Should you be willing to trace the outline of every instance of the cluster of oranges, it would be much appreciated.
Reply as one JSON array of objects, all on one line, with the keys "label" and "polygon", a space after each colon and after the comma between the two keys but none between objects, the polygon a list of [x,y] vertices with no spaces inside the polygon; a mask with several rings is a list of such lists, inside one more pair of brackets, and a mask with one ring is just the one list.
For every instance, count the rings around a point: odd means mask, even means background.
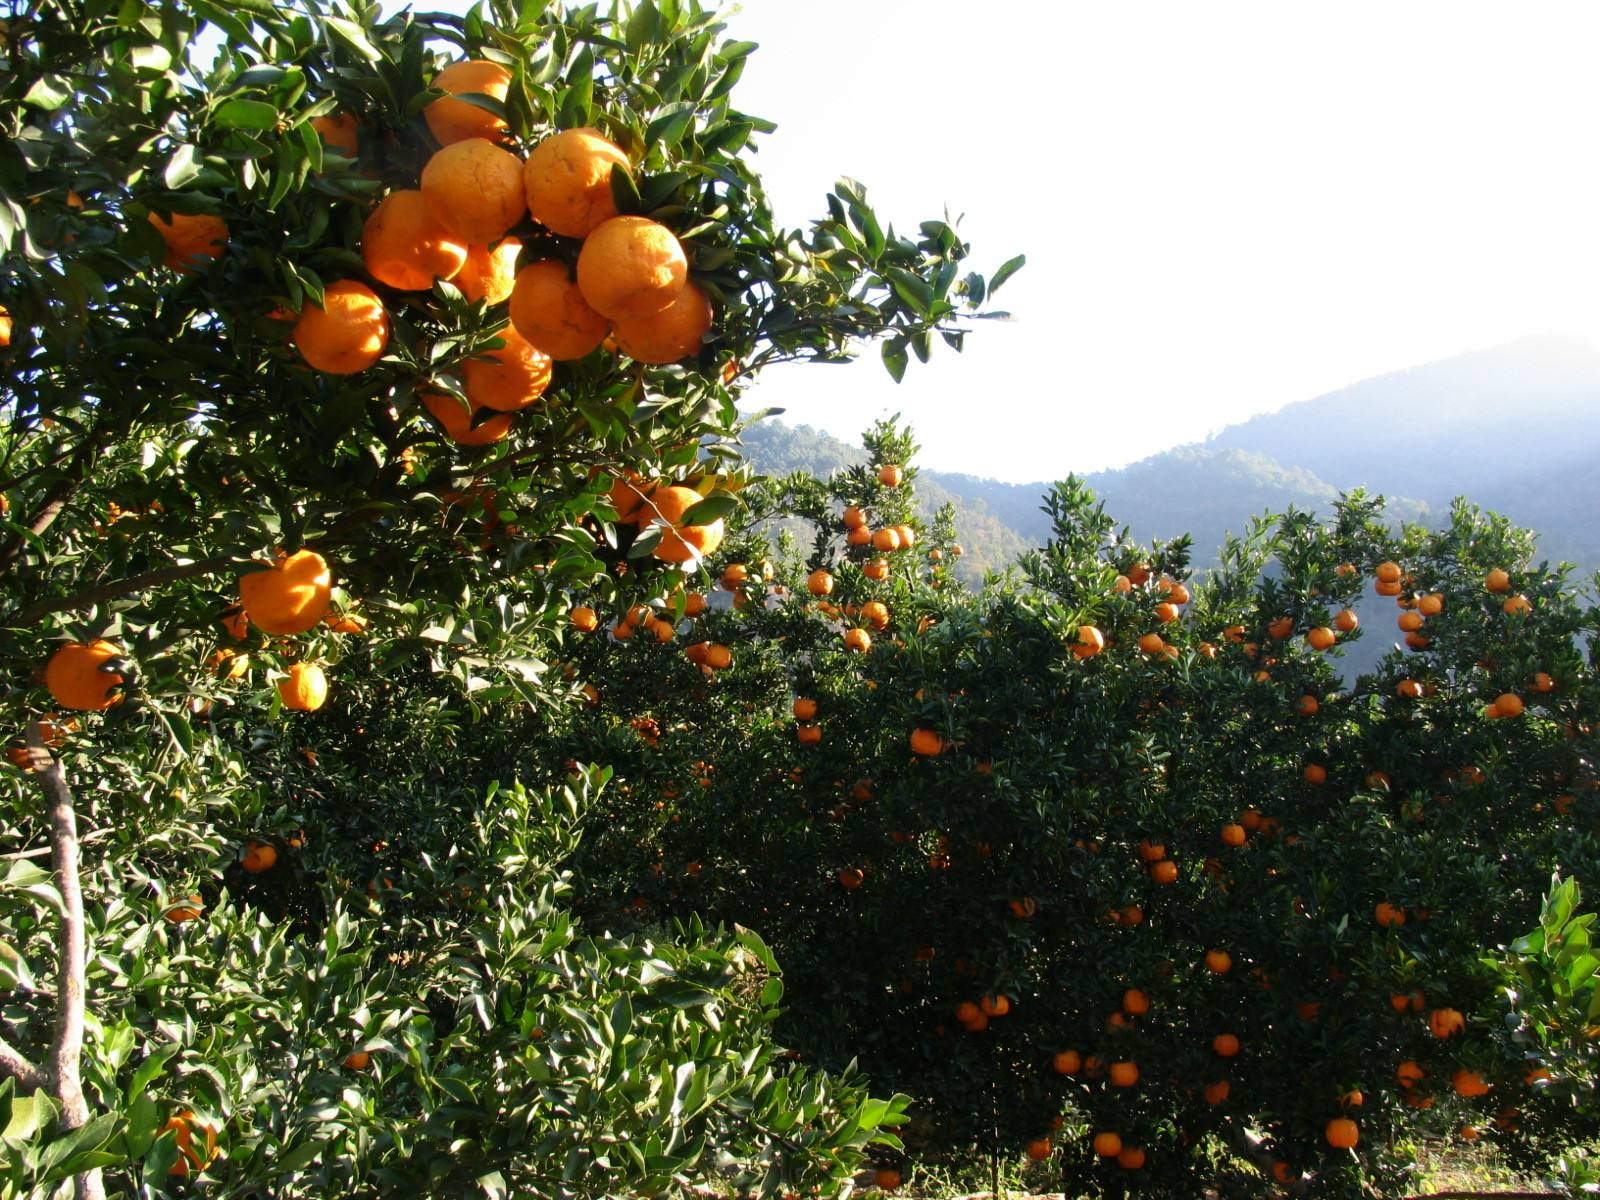
[{"label": "cluster of oranges", "polygon": [[[513,151],[505,119],[456,96],[466,93],[506,100],[513,75],[500,63],[471,59],[444,68],[432,85],[446,94],[423,109],[424,120],[440,147],[423,166],[416,186],[387,193],[364,222],[360,251],[370,279],[396,292],[419,292],[447,280],[471,301],[508,305],[510,325],[499,334],[505,345],[464,365],[462,399],[437,389],[423,389],[419,400],[455,443],[482,447],[506,438],[516,412],[537,402],[551,383],[552,362],[581,359],[607,343],[640,363],[664,365],[698,352],[714,318],[710,299],[689,277],[689,260],[673,231],[645,217],[618,214],[611,185],[612,170],[632,171],[627,154],[591,127],[562,130],[543,138],[523,160]],[[369,283],[345,278],[325,287],[321,304],[308,302],[295,319],[291,339],[309,367],[335,376],[358,373],[374,365],[386,351],[392,327],[385,301]],[[188,271],[221,253],[230,236],[224,219],[211,214],[149,214],[165,245],[164,265]],[[553,234],[580,241],[575,272],[560,257],[543,258],[517,270],[522,244],[509,232],[528,217]],[[329,151],[353,157],[360,151],[361,123],[348,113],[313,120]]]}]

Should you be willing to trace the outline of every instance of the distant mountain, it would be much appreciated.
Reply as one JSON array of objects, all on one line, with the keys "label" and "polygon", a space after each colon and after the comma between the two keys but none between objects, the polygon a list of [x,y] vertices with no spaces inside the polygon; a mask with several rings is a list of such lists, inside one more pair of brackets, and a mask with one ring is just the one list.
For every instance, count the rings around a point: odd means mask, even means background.
[{"label": "distant mountain", "polygon": [[[1290,506],[1324,511],[1340,492],[1362,486],[1385,495],[1395,519],[1437,521],[1458,494],[1540,532],[1542,553],[1592,572],[1600,563],[1600,348],[1569,340],[1537,338],[1377,377],[1227,428],[1204,443],[1175,448],[1124,468],[1086,476],[1113,516],[1141,540],[1193,534],[1196,567],[1211,565],[1226,533],[1242,531],[1252,516]],[[928,513],[950,499],[970,567],[999,566],[1049,536],[1040,505],[1047,483],[1017,484],[923,469],[917,484]],[[755,467],[770,474],[804,469],[823,476],[836,467],[864,461],[864,451],[821,432],[767,420],[747,430],[743,441]]]}]

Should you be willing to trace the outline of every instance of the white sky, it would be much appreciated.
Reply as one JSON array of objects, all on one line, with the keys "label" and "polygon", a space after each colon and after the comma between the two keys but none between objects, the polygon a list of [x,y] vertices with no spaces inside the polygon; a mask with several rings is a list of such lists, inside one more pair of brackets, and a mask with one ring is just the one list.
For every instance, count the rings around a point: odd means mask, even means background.
[{"label": "white sky", "polygon": [[1117,465],[1202,437],[1221,426],[1376,374],[1527,335],[1600,331],[1600,70],[1600,5],[1590,0],[1512,4],[1479,0],[1346,0],[1334,6],[1246,0],[1046,3],[1042,0],[746,0],[729,32],[762,43],[734,94],[737,106],[780,123],[757,158],[782,221],[796,226],[825,211],[821,197],[839,174],[863,180],[881,215],[909,228],[949,206],[985,273],[1020,250],[1029,262],[999,296],[1014,324],[979,324],[960,357],[940,347],[896,388],[873,354],[850,367],[807,366],[771,371],[747,397],[851,441],[874,416],[899,411],[916,427],[923,465],[1025,482]]}]

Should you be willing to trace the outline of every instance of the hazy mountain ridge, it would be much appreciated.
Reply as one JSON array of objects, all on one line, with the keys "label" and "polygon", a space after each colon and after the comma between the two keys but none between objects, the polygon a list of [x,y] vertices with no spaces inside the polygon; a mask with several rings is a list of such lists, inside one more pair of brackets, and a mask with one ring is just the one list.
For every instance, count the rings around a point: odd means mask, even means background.
[{"label": "hazy mountain ridge", "polygon": [[[1106,502],[1107,511],[1141,540],[1192,533],[1197,568],[1211,564],[1226,532],[1241,532],[1252,516],[1289,506],[1323,511],[1340,492],[1362,486],[1385,495],[1395,519],[1433,521],[1458,494],[1540,532],[1543,555],[1576,563],[1587,573],[1600,565],[1600,347],[1563,339],[1536,339],[1463,355],[1363,381],[1225,429],[1206,442],[1174,448],[1123,468],[1088,474],[1086,480]],[[1018,484],[925,469],[918,476],[919,496],[929,514],[947,499],[957,504],[959,532],[974,567],[1002,565],[1023,548],[1044,542],[1049,527],[1039,507],[1049,483]],[[864,451],[825,433],[768,419],[749,429],[743,438],[754,466],[770,474],[802,469],[821,475],[864,459]]]}]

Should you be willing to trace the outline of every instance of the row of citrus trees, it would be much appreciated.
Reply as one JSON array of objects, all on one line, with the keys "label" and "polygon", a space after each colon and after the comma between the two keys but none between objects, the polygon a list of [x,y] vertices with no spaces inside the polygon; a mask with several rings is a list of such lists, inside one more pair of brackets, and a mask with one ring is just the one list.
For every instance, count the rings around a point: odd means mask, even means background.
[{"label": "row of citrus trees", "polygon": [[[736,396],[757,370],[776,360],[836,360],[873,341],[897,376],[938,337],[955,347],[1015,262],[986,278],[966,268],[967,246],[945,221],[894,235],[849,180],[806,230],[777,227],[751,161],[768,123],[737,108],[732,92],[755,47],[726,39],[715,12],[692,0],[577,7],[493,3],[458,17],[335,2],[316,11],[195,0],[155,7],[41,2],[5,21],[8,70],[0,89],[0,638],[9,757],[0,791],[0,1196],[159,1194],[189,1186],[231,1195],[650,1194],[703,1184],[771,1193],[838,1186],[870,1141],[892,1138],[901,1102],[871,1099],[848,1072],[822,1076],[779,1054],[770,1035],[782,988],[759,937],[695,924],[617,940],[576,926],[561,873],[606,779],[603,759],[518,789],[531,713],[579,701],[582,685],[551,662],[575,587],[610,605],[670,594],[695,573],[737,500]],[[649,481],[645,522],[618,523],[613,490],[624,480]]]},{"label": "row of citrus trees", "polygon": [[[1440,531],[1386,529],[1377,503],[1352,496],[1324,521],[1291,512],[1231,546],[1221,569],[1202,583],[1187,578],[1185,544],[1133,545],[1080,485],[1061,484],[1050,497],[1055,537],[1012,576],[971,595],[947,583],[953,545],[909,520],[909,439],[885,426],[868,433],[873,467],[747,490],[752,518],[771,508],[810,515],[819,537],[806,551],[771,549],[754,530],[734,533],[711,567],[718,584],[702,613],[658,639],[603,632],[619,613],[599,605],[600,631],[573,633],[568,653],[595,702],[559,729],[551,763],[602,757],[616,772],[603,823],[579,854],[582,909],[646,928],[693,911],[759,929],[786,968],[783,1038],[824,1067],[859,1061],[876,1082],[914,1097],[908,1145],[929,1156],[980,1149],[1048,1160],[1070,1194],[1123,1189],[1168,1195],[1206,1174],[1245,1194],[1287,1187],[1351,1196],[1405,1189],[1419,1135],[1494,1142],[1515,1162],[1541,1166],[1599,1131],[1582,1065],[1507,1018],[1504,979],[1484,957],[1534,927],[1552,870],[1594,885],[1600,793],[1595,757],[1597,617],[1559,572],[1532,561],[1529,536],[1463,505]],[[1341,678],[1339,646],[1369,636],[1395,643],[1374,675]],[[1353,608],[1371,593],[1388,599],[1387,628],[1363,628]],[[702,667],[706,645],[728,649],[727,670]]]}]

